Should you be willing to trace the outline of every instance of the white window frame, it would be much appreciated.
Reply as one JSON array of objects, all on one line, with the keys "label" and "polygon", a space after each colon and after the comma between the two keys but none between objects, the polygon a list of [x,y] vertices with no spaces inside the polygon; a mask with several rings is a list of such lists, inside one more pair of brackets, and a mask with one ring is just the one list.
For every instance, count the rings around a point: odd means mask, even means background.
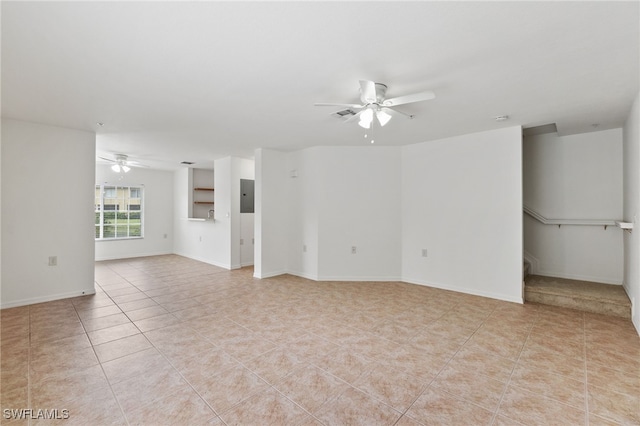
[{"label": "white window frame", "polygon": [[[99,191],[100,196],[99,203],[96,203],[94,207],[95,214],[99,214],[99,223],[94,224],[94,235],[99,234],[95,237],[95,241],[114,241],[132,239],[140,239],[144,238],[144,223],[145,225],[144,214],[145,209],[144,202],[144,185],[122,185],[106,183],[101,184],[95,183],[95,189]],[[104,237],[104,212],[105,198],[115,198],[118,202],[116,204],[116,210],[108,210],[107,212],[115,214],[116,221],[114,226],[117,232],[117,216],[120,211],[117,208],[122,202],[129,216],[132,212],[140,214],[140,236],[130,236],[129,224],[127,221],[127,236]],[[140,210],[131,210],[129,201],[131,198],[131,188],[138,189],[140,197],[135,199],[140,199]],[[105,192],[105,187],[115,187],[115,197],[106,197]],[[118,190],[120,189],[128,195],[129,199],[118,199]],[[95,232],[98,227],[100,232]]]}]

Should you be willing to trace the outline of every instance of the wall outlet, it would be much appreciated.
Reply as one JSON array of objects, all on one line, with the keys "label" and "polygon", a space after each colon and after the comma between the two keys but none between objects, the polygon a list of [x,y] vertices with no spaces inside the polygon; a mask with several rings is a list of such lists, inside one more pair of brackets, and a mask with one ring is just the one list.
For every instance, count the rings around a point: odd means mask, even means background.
[{"label": "wall outlet", "polygon": [[351,249],[351,254],[356,254],[357,252],[357,248],[356,246],[352,246]]},{"label": "wall outlet", "polygon": [[164,235],[163,233],[163,237],[165,240],[168,236],[169,235],[165,233]]},{"label": "wall outlet", "polygon": [[199,236],[199,242],[202,242],[202,236]]},{"label": "wall outlet", "polygon": [[48,266],[57,266],[57,256],[49,256],[48,261]]},{"label": "wall outlet", "polygon": [[307,248],[306,244],[303,244],[302,251],[306,253],[307,252]]},{"label": "wall outlet", "polygon": [[422,249],[422,257],[426,257],[428,256],[428,252],[427,249]]},{"label": "wall outlet", "polygon": [[244,245],[244,239],[240,239],[240,245]]}]

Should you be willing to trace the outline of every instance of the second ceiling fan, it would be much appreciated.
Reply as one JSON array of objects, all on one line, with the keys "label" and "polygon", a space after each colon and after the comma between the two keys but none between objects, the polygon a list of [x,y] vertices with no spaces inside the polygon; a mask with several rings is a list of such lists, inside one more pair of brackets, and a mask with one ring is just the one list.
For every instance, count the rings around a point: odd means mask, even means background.
[{"label": "second ceiling fan", "polygon": [[340,106],[347,107],[351,109],[359,110],[351,117],[345,121],[350,122],[359,119],[358,125],[368,130],[376,119],[381,126],[385,126],[393,116],[403,116],[410,119],[415,116],[400,111],[393,108],[400,105],[434,99],[436,94],[432,91],[425,91],[408,95],[387,99],[385,98],[386,94],[387,86],[384,84],[366,80],[360,80],[360,97],[362,104],[330,103],[316,103],[315,106]]}]

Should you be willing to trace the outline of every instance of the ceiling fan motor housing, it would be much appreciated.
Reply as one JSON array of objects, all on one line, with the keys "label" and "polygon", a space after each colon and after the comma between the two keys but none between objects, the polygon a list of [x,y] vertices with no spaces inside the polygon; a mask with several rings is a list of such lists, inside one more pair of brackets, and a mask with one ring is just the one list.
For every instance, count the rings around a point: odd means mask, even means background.
[{"label": "ceiling fan motor housing", "polygon": [[371,99],[365,99],[361,89],[361,98],[362,102],[366,104],[375,103],[381,103],[384,101],[386,94],[387,87],[385,84],[379,83],[374,83],[375,87],[376,100],[375,101]]}]

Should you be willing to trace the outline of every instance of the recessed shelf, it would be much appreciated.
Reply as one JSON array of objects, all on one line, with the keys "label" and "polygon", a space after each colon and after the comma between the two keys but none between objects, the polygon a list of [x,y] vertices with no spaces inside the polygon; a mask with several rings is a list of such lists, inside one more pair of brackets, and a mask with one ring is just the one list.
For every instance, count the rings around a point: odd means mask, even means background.
[{"label": "recessed shelf", "polygon": [[189,171],[188,183],[189,187],[189,194],[188,217],[209,220],[213,220],[214,214],[214,203],[215,199],[214,194],[214,174],[213,170],[196,168],[191,168]]}]

